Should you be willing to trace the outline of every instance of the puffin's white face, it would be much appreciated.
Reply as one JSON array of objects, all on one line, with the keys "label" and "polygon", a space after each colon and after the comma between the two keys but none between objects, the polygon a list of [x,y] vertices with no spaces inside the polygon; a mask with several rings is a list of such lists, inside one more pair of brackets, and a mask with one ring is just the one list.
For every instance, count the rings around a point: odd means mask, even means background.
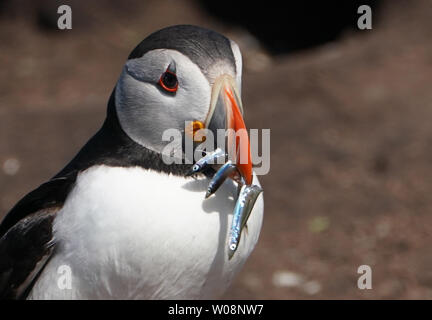
[{"label": "puffin's white face", "polygon": [[[236,65],[236,71],[228,62],[220,61],[216,62],[207,70],[202,70],[186,56],[178,51],[167,49],[157,49],[149,51],[140,58],[128,60],[124,67],[116,87],[116,109],[121,127],[134,141],[147,148],[160,153],[169,141],[163,141],[162,136],[164,131],[168,129],[177,129],[184,134],[185,128],[185,121],[199,121],[208,125],[214,113],[215,106],[222,87],[221,83],[227,83],[238,98],[240,111],[243,112],[240,101],[241,73],[242,67],[240,51],[235,43],[231,41],[231,45]],[[168,73],[167,77],[163,76]]]}]

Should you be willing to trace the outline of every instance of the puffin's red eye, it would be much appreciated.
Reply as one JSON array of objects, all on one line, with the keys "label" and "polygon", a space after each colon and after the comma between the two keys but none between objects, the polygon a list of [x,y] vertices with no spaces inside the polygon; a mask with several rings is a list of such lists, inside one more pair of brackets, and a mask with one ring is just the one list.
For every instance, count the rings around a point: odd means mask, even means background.
[{"label": "puffin's red eye", "polygon": [[168,70],[161,75],[159,82],[160,86],[165,90],[169,92],[176,92],[178,88],[178,82],[176,74]]}]

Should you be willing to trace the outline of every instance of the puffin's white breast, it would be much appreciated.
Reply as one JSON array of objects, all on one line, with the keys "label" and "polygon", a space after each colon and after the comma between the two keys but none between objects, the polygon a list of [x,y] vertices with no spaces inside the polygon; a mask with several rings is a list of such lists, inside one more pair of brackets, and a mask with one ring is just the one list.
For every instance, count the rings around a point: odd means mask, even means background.
[{"label": "puffin's white breast", "polygon": [[[56,253],[44,270],[30,294],[29,298],[38,299],[111,299],[177,299],[212,298],[221,295],[228,286],[236,272],[240,269],[257,242],[262,222],[264,198],[260,195],[250,216],[247,227],[243,232],[239,248],[232,259],[228,260],[227,241],[233,210],[237,198],[236,185],[228,179],[211,198],[203,200],[209,180],[205,178],[194,180],[143,169],[138,167],[128,168],[97,166],[84,171],[79,175],[75,186],[54,222],[54,232],[57,245]],[[64,283],[69,270],[72,282],[69,289]],[[259,184],[255,175],[254,183]]]}]

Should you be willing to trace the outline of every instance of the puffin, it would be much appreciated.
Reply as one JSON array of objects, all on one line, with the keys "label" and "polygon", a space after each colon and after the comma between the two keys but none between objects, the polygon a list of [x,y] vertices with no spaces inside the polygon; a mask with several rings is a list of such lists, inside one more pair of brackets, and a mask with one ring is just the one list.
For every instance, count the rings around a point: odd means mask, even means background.
[{"label": "puffin", "polygon": [[[241,98],[242,58],[239,46],[233,41],[214,31],[191,25],[177,25],[164,28],[149,35],[131,51],[107,103],[107,114],[102,126],[69,163],[55,176],[26,195],[10,210],[0,224],[0,299],[215,299],[221,297],[238,274],[257,243],[262,225],[264,205],[262,192],[257,198],[249,215],[234,255],[230,254],[228,244],[234,209],[239,196],[239,187],[234,178],[224,180],[213,195],[204,197],[209,184],[217,171],[214,164],[194,175],[190,175],[191,161],[186,161],[184,139],[177,143],[182,161],[167,161],[166,148],[174,141],[165,134],[175,129],[184,138],[192,135],[194,153],[206,154],[198,148],[206,138],[193,136],[202,129],[212,131],[232,129],[236,132],[245,128]],[[238,174],[242,180],[260,186],[250,160],[236,165]],[[250,155],[250,146],[247,142],[243,147]]]}]

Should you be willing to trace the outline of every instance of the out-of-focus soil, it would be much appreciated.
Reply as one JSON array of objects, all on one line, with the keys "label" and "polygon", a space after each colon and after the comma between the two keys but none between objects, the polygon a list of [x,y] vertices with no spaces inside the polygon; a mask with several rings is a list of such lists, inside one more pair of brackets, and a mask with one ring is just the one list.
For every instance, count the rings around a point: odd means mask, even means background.
[{"label": "out-of-focus soil", "polygon": [[[60,170],[100,126],[104,118],[107,100],[130,50],[148,34],[164,26],[181,23],[202,25],[224,33],[238,42],[244,54],[243,100],[248,128],[271,128],[271,171],[260,179],[265,191],[265,220],[260,240],[254,252],[225,298],[260,299],[313,299],[432,298],[432,254],[431,249],[432,213],[432,147],[432,5],[429,0],[384,2],[379,21],[374,21],[373,30],[344,34],[340,40],[317,48],[272,58],[256,47],[243,31],[222,24],[191,1],[159,1],[134,2],[134,7],[119,4],[116,10],[104,10],[99,4],[75,5],[72,31],[46,32],[37,28],[30,13],[0,16],[0,205],[0,216],[4,215],[21,197]],[[373,273],[373,289],[359,291],[357,268],[365,264],[371,266]]]}]

